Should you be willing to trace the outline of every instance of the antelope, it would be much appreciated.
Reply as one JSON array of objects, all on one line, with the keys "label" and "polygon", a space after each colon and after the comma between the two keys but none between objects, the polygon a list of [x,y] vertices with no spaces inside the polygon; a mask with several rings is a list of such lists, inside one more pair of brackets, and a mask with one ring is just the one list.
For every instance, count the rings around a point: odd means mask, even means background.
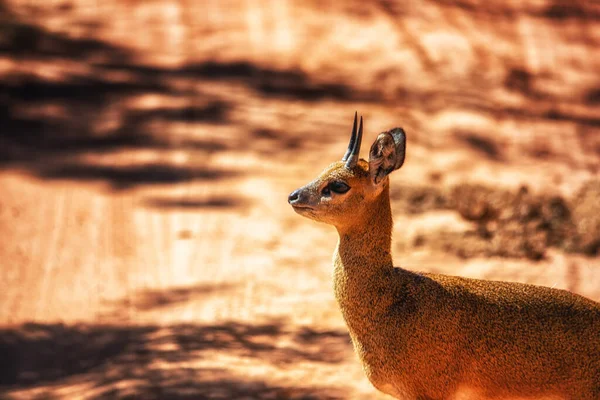
[{"label": "antelope", "polygon": [[288,200],[295,212],[312,220],[332,225],[337,229],[339,240],[333,256],[334,293],[365,375],[376,389],[399,399],[440,400],[493,399],[600,400],[600,303],[568,291],[520,283],[482,280],[439,274],[413,272],[393,265],[391,249],[393,223],[389,195],[389,174],[404,164],[406,149],[406,133],[401,127],[380,133],[370,148],[369,160],[359,159],[363,130],[362,116],[358,130],[356,113],[348,149],[342,159],[329,165],[316,179],[291,193]]}]

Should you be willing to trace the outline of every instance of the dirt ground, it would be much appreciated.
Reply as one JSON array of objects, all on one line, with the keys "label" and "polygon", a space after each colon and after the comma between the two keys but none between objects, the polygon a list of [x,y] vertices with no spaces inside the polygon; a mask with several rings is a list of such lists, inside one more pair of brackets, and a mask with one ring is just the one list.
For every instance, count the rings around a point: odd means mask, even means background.
[{"label": "dirt ground", "polygon": [[394,217],[394,257],[397,265],[410,269],[565,288],[600,301],[600,7],[592,1],[524,1],[427,0],[422,2],[294,1],[40,1],[0,0],[0,367],[0,397],[11,399],[255,399],[383,399],[363,376],[332,293],[331,256],[338,237],[333,228],[297,216],[287,204],[287,195],[345,152],[355,109],[366,117],[363,156],[378,132],[402,125],[408,134],[407,163],[391,177]]}]

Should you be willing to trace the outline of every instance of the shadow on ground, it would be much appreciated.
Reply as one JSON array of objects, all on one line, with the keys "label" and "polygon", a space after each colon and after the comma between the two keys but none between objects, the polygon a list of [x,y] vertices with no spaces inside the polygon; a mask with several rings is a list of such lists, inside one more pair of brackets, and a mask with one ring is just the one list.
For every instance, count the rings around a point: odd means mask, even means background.
[{"label": "shadow on ground", "polygon": [[[13,18],[0,19],[0,55],[25,65],[35,63],[31,68],[17,68],[0,76],[0,167],[22,169],[42,179],[107,182],[112,189],[121,190],[147,185],[221,180],[242,173],[206,163],[199,166],[173,165],[167,162],[141,162],[105,165],[89,159],[96,157],[109,157],[118,153],[149,151],[158,157],[172,150],[184,150],[200,159],[223,151],[249,151],[285,153],[302,147],[304,142],[262,127],[253,127],[246,122],[232,119],[232,112],[240,105],[234,100],[197,89],[203,83],[220,82],[224,85],[247,88],[257,96],[312,102],[327,99],[337,101],[369,100],[369,96],[341,83],[317,82],[300,71],[263,68],[248,62],[221,63],[209,61],[168,69],[135,64],[132,50],[93,39],[74,39]],[[234,138],[214,134],[211,140],[193,135],[181,136],[173,131],[184,126],[190,132],[226,127],[238,132]],[[32,72],[46,67],[64,69],[60,76],[51,78]],[[159,105],[141,108],[130,104],[152,97],[161,99]],[[207,206],[201,201],[191,201],[180,205],[184,208]],[[72,72],[65,63],[75,63],[87,72]],[[178,203],[154,201],[156,207],[176,207]],[[237,199],[227,199],[216,206],[223,207],[237,204]]]},{"label": "shadow on ground", "polygon": [[279,366],[292,365],[303,362],[340,363],[352,351],[348,334],[340,331],[317,331],[307,327],[290,330],[280,323],[253,325],[232,322],[207,326],[186,324],[162,327],[153,325],[138,326],[80,325],[75,326],[28,324],[15,328],[0,330],[0,352],[2,359],[0,370],[0,393],[7,395],[24,390],[34,390],[37,396],[52,396],[59,386],[76,386],[94,398],[168,398],[172,399],[235,398],[246,396],[253,398],[301,398],[305,399],[344,398],[342,389],[336,388],[315,388],[289,387],[264,380],[243,378],[243,372],[236,374],[234,366],[221,364],[216,368],[207,363],[211,357],[254,358],[263,363]]},{"label": "shadow on ground", "polygon": [[172,287],[165,289],[149,289],[140,291],[124,300],[120,300],[115,303],[110,305],[113,309],[113,315],[117,316],[125,309],[132,310],[138,312],[151,311],[168,307],[180,305],[196,299],[200,299],[208,295],[212,295],[216,294],[221,295],[228,293],[240,286],[232,282],[217,284],[202,284],[190,286]]}]

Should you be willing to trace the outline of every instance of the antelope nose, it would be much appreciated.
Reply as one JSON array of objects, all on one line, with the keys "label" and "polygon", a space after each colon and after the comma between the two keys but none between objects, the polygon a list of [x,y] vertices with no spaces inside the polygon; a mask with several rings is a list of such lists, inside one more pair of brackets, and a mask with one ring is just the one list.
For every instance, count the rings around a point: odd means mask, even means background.
[{"label": "antelope nose", "polygon": [[291,204],[297,202],[300,196],[300,190],[298,189],[294,191],[288,196],[288,203]]}]

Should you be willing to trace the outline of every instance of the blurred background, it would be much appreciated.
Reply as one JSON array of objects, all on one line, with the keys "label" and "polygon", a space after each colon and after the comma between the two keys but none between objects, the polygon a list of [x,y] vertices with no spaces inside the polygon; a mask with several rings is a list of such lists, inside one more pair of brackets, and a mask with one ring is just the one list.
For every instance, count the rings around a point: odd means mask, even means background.
[{"label": "blurred background", "polygon": [[363,376],[332,293],[331,256],[338,237],[333,228],[297,216],[287,204],[287,194],[315,177],[326,165],[340,158],[346,149],[355,109],[365,117],[364,157],[378,132],[402,125],[408,134],[406,165],[391,178],[395,224],[393,248],[395,263],[408,269],[531,283],[571,290],[600,301],[600,4],[591,0],[498,0],[348,1],[0,0],[0,389],[0,397],[11,399],[139,398],[148,399],[383,399]]}]

